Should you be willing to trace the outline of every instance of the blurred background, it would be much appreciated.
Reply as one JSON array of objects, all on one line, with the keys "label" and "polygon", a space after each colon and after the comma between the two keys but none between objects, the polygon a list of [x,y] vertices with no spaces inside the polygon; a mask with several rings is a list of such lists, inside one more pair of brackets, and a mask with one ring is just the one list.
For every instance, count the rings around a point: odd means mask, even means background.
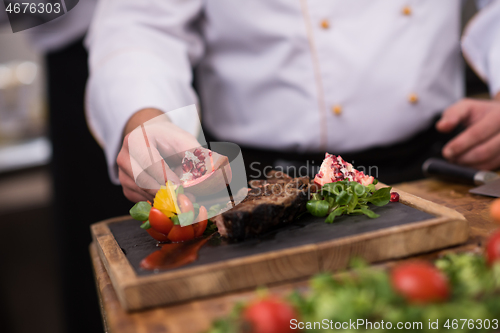
[{"label": "blurred background", "polygon": [[[86,54],[82,46],[82,39],[92,11],[94,1],[80,1],[72,17],[68,16],[56,19],[67,25],[77,25],[80,29],[58,46],[40,47],[38,37],[27,31],[14,34],[8,24],[0,25],[0,273],[0,332],[76,332],[75,326],[78,320],[72,313],[80,310],[90,324],[87,328],[80,318],[80,331],[95,332],[101,328],[97,299],[93,296],[84,301],[78,295],[78,289],[67,287],[69,281],[80,284],[82,293],[87,293],[93,282],[87,248],[90,241],[89,225],[103,218],[126,214],[120,187],[96,188],[95,184],[106,182],[106,168],[103,155],[88,132],[83,116],[83,99],[84,83],[87,73],[85,63]],[[86,214],[89,208],[85,202],[80,203],[71,202],[71,191],[82,191],[92,197],[92,190],[96,190],[109,197],[120,197],[120,205],[102,201],[106,205],[117,206],[114,210],[105,210],[96,203],[92,208],[99,213]],[[467,95],[487,97],[487,88],[468,67],[464,65],[467,78]],[[79,143],[92,147],[80,160],[64,160],[66,146]],[[82,268],[71,268],[63,263],[61,249],[65,246],[79,247],[81,256],[73,258]],[[475,3],[471,0],[464,7],[463,20],[464,24],[475,14]],[[64,145],[68,131],[82,131],[73,142]],[[88,177],[96,182],[86,185],[77,166],[91,173]],[[63,108],[72,103],[76,106],[68,111],[65,117],[60,116]],[[68,233],[81,234],[72,246]],[[74,90],[69,93],[61,88],[65,84],[73,85]],[[54,103],[53,98],[65,94],[61,104]],[[68,128],[66,132],[60,128],[65,121]],[[80,228],[61,230],[74,224]],[[68,311],[69,301],[74,305],[73,311]],[[55,31],[47,30],[44,38]],[[99,175],[92,175],[93,170],[98,170]],[[67,239],[62,246],[61,238]],[[57,114],[57,120],[50,118]]]}]

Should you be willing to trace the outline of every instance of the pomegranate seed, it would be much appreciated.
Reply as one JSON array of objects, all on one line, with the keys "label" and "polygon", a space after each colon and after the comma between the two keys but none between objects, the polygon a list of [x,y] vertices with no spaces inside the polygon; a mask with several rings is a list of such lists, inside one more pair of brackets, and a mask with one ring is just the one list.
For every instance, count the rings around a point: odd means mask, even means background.
[{"label": "pomegranate seed", "polygon": [[323,173],[320,171],[317,175],[318,178],[322,178],[323,177]]},{"label": "pomegranate seed", "polygon": [[200,157],[198,156],[202,154],[202,152],[200,148],[196,148],[194,152],[193,153],[195,156]]},{"label": "pomegranate seed", "polygon": [[212,152],[210,150],[209,152],[209,156],[212,156]]},{"label": "pomegranate seed", "polygon": [[396,192],[392,192],[391,195],[390,202],[399,202],[399,194]]},{"label": "pomegranate seed", "polygon": [[206,156],[202,154],[198,156],[197,156],[200,161],[204,161],[206,157],[204,157]]},{"label": "pomegranate seed", "polygon": [[194,178],[198,178],[202,176],[201,172],[197,169],[193,169],[192,172],[192,174]]},{"label": "pomegranate seed", "polygon": [[182,168],[185,173],[191,171],[193,168],[194,167],[193,162],[192,160],[184,160],[182,164]]},{"label": "pomegranate seed", "polygon": [[197,169],[202,175],[206,173],[207,169],[206,171],[206,166],[202,163],[198,163],[196,167]]}]

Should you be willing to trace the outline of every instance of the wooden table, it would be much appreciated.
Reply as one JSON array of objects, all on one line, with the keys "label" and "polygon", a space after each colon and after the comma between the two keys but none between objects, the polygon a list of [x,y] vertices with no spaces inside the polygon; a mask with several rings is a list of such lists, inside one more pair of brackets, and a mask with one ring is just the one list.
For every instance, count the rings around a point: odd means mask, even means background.
[{"label": "wooden table", "polygon": [[[230,312],[235,303],[255,297],[253,290],[228,294],[222,296],[198,300],[173,306],[166,306],[138,312],[128,313],[123,310],[117,298],[110,280],[93,244],[90,244],[90,252],[93,263],[96,282],[104,324],[107,332],[162,333],[178,333],[201,332],[207,329],[213,319],[223,316]],[[470,237],[467,243],[459,246],[422,255],[422,257],[432,259],[446,252],[481,251],[482,244],[486,238],[497,226],[489,218],[489,206],[493,199],[491,198],[474,195],[468,193],[470,186],[451,184],[435,180],[423,180],[419,181],[399,184],[397,188],[454,209],[463,214],[470,223]],[[269,287],[271,293],[285,294],[296,288],[307,288],[307,280],[303,280]],[[394,264],[393,260],[392,262],[379,263],[386,266]]]}]

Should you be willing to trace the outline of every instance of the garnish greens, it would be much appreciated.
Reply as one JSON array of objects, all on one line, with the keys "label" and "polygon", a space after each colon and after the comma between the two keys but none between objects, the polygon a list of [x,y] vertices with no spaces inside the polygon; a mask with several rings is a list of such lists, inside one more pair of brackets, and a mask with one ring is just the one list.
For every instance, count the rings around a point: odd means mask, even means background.
[{"label": "garnish greens", "polygon": [[149,220],[149,213],[151,209],[152,208],[150,203],[145,201],[142,201],[137,203],[131,208],[129,212],[132,218],[139,221],[145,221],[145,223],[141,224],[141,228],[146,230],[150,228],[151,228],[151,226]]},{"label": "garnish greens", "polygon": [[377,190],[375,188],[376,181],[372,184],[365,186],[357,182],[351,181],[339,181],[337,182],[325,184],[318,193],[314,193],[306,205],[308,212],[317,217],[327,217],[325,223],[333,223],[335,218],[344,214],[351,215],[365,215],[371,218],[376,218],[380,216],[371,210],[368,205],[369,203],[378,206],[383,206],[389,203],[391,194],[391,186]]},{"label": "garnish greens", "polygon": [[[152,227],[149,222],[149,214],[152,207],[150,203],[146,201],[140,201],[131,208],[129,212],[132,218],[136,220],[145,222],[140,227],[146,230]],[[192,224],[194,219],[199,213],[200,205],[195,202],[193,203],[194,213],[191,211],[183,213],[178,214],[174,212],[170,218],[174,225],[178,225],[185,226]],[[206,229],[204,233],[208,235],[212,233],[217,231],[216,225],[209,219]],[[218,204],[210,207],[208,211],[208,216],[214,216],[218,214],[222,207]],[[173,200],[177,201],[177,195],[184,193],[183,186],[178,186],[175,191],[175,195]]]},{"label": "garnish greens", "polygon": [[[398,322],[413,323],[408,332],[484,332],[497,331],[500,326],[500,263],[488,268],[484,257],[470,253],[449,254],[434,263],[448,278],[452,292],[447,301],[423,305],[409,303],[395,292],[391,284],[390,274],[385,270],[369,267],[359,259],[352,262],[353,272],[336,275],[320,274],[311,279],[307,292],[294,291],[285,299],[297,309],[299,321],[306,323],[322,322],[326,318],[328,322],[341,323],[363,319],[365,323],[349,332],[392,332],[396,330]],[[238,304],[229,316],[214,321],[208,333],[232,333],[241,331],[242,311],[247,304]],[[366,321],[391,323],[391,330],[387,324],[382,328],[375,330],[366,325]],[[323,330],[305,327],[305,332],[323,332]],[[438,326],[431,329],[428,324],[438,322]]]}]

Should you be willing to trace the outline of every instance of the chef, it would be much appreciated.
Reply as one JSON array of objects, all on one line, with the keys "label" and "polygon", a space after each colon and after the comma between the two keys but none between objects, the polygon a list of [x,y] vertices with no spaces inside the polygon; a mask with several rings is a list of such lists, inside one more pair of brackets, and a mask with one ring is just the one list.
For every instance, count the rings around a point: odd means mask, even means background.
[{"label": "chef", "polygon": [[[310,161],[321,161],[325,151],[338,154],[357,165],[368,164],[377,166],[381,181],[392,182],[415,178],[424,159],[437,153],[456,163],[484,169],[500,168],[500,0],[478,1],[479,12],[460,36],[462,0],[360,0],[356,1],[310,0],[180,0],[176,1],[146,0],[141,1],[101,0],[87,39],[90,56],[90,77],[87,88],[87,113],[89,126],[105,150],[112,180],[122,184],[124,193],[131,201],[151,199],[155,191],[138,187],[133,175],[127,135],[140,125],[167,112],[169,121],[162,130],[153,131],[153,150],[167,155],[196,146],[196,121],[178,112],[168,112],[195,103],[201,108],[205,133],[210,140],[235,142],[242,147],[249,176],[259,171],[258,162],[276,165],[294,165]],[[464,75],[461,51],[478,75],[488,83],[492,100],[464,99]]]}]

